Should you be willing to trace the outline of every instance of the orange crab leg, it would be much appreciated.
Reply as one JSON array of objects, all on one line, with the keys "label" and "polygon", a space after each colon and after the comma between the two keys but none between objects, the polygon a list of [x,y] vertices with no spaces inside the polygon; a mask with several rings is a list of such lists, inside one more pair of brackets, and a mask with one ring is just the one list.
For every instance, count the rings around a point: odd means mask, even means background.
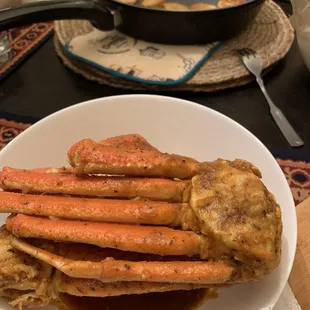
[{"label": "orange crab leg", "polygon": [[126,200],[65,197],[42,195],[33,195],[8,192],[0,192],[0,213],[21,213],[31,215],[50,217],[56,217],[60,218],[102,222],[158,225],[181,226],[182,215],[192,212],[188,205],[172,204],[164,202],[145,200]]},{"label": "orange crab leg", "polygon": [[144,261],[134,262],[122,260],[115,260],[112,258],[107,258],[99,262],[85,261],[75,261],[52,253],[27,243],[20,239],[12,238],[11,243],[13,247],[49,264],[70,277],[79,278],[97,279],[103,282],[135,281],[156,282],[181,283],[210,284],[215,284],[226,283],[232,280],[234,273],[234,268],[222,262],[190,261],[167,261],[163,262],[155,261]]},{"label": "orange crab leg", "polygon": [[24,193],[38,193],[61,194],[108,197],[123,197],[130,198],[139,197],[167,201],[181,202],[189,200],[190,185],[190,181],[180,181],[180,182],[164,179],[134,178],[89,176],[79,177],[74,175],[66,174],[43,173],[33,172],[25,170],[13,170],[11,171],[2,171],[0,174],[0,188],[11,191],[18,190]]},{"label": "orange crab leg", "polygon": [[18,215],[7,218],[6,223],[7,229],[12,232],[15,236],[27,238],[38,238],[50,240],[56,240],[64,242],[73,242],[90,244],[105,248],[110,248],[141,253],[149,253],[163,255],[184,255],[191,256],[197,254],[205,255],[208,239],[198,235],[193,232],[175,230],[165,227],[143,226],[120,224],[97,223],[91,222],[60,220],[55,220],[19,214]]},{"label": "orange crab leg", "polygon": [[[162,153],[151,146],[146,148],[143,144],[139,149],[136,142],[123,143],[124,137],[117,137],[109,140],[106,144],[104,140],[98,143],[90,139],[83,140],[73,145],[68,152],[69,161],[77,174],[110,174],[136,176],[188,179],[194,176],[198,169],[198,162],[194,159],[177,155]],[[126,136],[135,139],[136,136]]]},{"label": "orange crab leg", "polygon": [[[60,274],[61,280],[59,284],[58,289],[61,293],[66,293],[70,295],[82,297],[84,296],[93,297],[103,297],[138,294],[142,294],[156,292],[163,292],[181,290],[192,290],[196,289],[209,287],[210,285],[195,284],[183,283],[174,283],[138,282],[123,282],[103,283],[102,281],[93,279],[73,278],[68,276],[64,274]],[[66,296],[62,296],[61,299],[66,298]]]}]

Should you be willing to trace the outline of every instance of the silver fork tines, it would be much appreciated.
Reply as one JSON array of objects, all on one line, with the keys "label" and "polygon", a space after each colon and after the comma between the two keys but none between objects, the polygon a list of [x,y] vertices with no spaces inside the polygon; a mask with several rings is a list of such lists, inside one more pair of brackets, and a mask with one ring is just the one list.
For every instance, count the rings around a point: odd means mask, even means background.
[{"label": "silver fork tines", "polygon": [[264,85],[261,75],[263,68],[263,62],[261,57],[253,50],[249,48],[244,48],[235,51],[240,55],[245,66],[256,78],[256,80],[260,87],[269,105],[271,114],[276,123],[280,129],[282,133],[288,142],[292,147],[299,147],[305,144],[295,131],[286,118],[282,112],[273,102],[269,96]]}]

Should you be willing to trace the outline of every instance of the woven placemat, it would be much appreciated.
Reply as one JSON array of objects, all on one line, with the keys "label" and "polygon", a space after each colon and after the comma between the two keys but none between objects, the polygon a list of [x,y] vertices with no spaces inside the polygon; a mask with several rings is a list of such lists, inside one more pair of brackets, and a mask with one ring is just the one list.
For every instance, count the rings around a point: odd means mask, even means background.
[{"label": "woven placemat", "polygon": [[64,44],[73,38],[73,37],[89,33],[93,29],[91,25],[88,21],[74,20],[55,21],[55,48],[57,53],[67,67],[86,78],[100,83],[119,88],[141,90],[163,90],[196,91],[208,92],[243,85],[253,80],[253,78],[244,67],[236,54],[235,49],[247,47],[256,50],[262,57],[265,70],[280,61],[287,53],[291,46],[294,39],[294,31],[288,19],[280,7],[271,0],[267,0],[256,18],[247,29],[247,30],[237,37],[224,43],[220,48],[200,69],[191,79],[184,83],[172,86],[168,86],[148,85],[113,76],[80,61],[70,58],[63,49]]}]

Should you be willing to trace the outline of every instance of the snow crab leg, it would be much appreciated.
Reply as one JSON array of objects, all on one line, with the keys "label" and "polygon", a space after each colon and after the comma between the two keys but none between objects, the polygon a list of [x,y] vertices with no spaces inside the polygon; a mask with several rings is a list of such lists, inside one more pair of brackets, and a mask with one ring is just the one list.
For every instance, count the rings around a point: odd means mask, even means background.
[{"label": "snow crab leg", "polygon": [[209,285],[194,284],[184,283],[168,283],[144,282],[122,282],[104,283],[100,280],[92,279],[76,278],[70,277],[61,273],[58,288],[59,292],[81,297],[85,296],[90,297],[102,297],[115,296],[137,294],[142,294],[156,292],[162,292],[182,290],[191,290],[203,288],[209,288]]},{"label": "snow crab leg", "polygon": [[176,227],[184,226],[184,218],[191,219],[191,223],[195,221],[194,215],[188,204],[161,202],[162,201],[140,200],[97,199],[93,198],[67,197],[44,195],[34,195],[9,192],[0,192],[0,213],[18,213],[48,217],[54,217],[66,219],[72,219],[99,222],[136,224],[161,225]]},{"label": "snow crab leg", "polygon": [[20,191],[23,193],[33,193],[77,195],[83,196],[100,197],[134,198],[138,197],[164,201],[181,202],[185,202],[189,200],[190,188],[190,181],[175,181],[166,179],[146,178],[111,177],[89,176],[79,177],[73,174],[44,173],[18,169],[7,169],[0,172],[0,188],[7,191]]},{"label": "snow crab leg", "polygon": [[62,220],[53,220],[21,214],[17,214],[9,217],[6,221],[6,228],[16,236],[26,238],[36,238],[66,242],[71,242],[91,244],[104,248],[112,248],[124,251],[131,251],[141,253],[149,253],[163,255],[184,255],[188,256],[199,255],[203,257],[207,256],[206,249],[208,246],[208,242],[207,238],[201,237],[193,232],[177,230],[165,227],[148,226],[102,223]]},{"label": "snow crab leg", "polygon": [[11,243],[13,247],[49,264],[68,276],[75,278],[84,278],[100,280],[102,282],[138,281],[153,282],[181,283],[204,284],[217,284],[226,283],[232,280],[234,273],[234,268],[222,262],[188,261],[167,261],[163,262],[155,261],[142,261],[136,262],[120,260],[115,260],[111,257],[98,262],[86,261],[76,261],[53,254],[32,245],[20,239],[12,237]]}]

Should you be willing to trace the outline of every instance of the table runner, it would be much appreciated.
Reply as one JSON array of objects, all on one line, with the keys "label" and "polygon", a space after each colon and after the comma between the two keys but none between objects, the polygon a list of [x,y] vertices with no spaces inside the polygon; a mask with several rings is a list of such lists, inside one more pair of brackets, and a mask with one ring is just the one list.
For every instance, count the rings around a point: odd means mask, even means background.
[{"label": "table runner", "polygon": [[51,22],[44,22],[11,29],[7,31],[10,43],[11,49],[10,56],[10,60],[0,65],[0,82],[13,71],[21,64],[34,52],[53,34],[54,24]]}]

